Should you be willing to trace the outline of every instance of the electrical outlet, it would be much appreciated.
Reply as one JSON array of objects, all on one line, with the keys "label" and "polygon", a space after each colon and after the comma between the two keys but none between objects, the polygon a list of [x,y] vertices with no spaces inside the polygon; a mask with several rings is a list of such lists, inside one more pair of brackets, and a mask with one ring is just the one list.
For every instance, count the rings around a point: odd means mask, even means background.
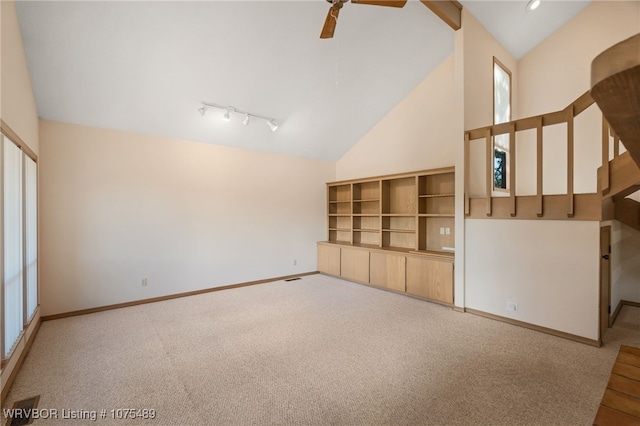
[{"label": "electrical outlet", "polygon": [[448,227],[446,228],[445,229],[445,233],[446,235],[450,235],[451,231],[452,230]]},{"label": "electrical outlet", "polygon": [[147,278],[143,278],[142,281],[142,287],[146,287],[148,284],[148,280]]},{"label": "electrical outlet", "polygon": [[518,311],[518,306],[516,302],[507,302],[507,308],[505,308],[509,311],[516,312]]},{"label": "electrical outlet", "polygon": [[440,235],[444,235],[445,233],[445,229],[444,227],[440,227]]}]

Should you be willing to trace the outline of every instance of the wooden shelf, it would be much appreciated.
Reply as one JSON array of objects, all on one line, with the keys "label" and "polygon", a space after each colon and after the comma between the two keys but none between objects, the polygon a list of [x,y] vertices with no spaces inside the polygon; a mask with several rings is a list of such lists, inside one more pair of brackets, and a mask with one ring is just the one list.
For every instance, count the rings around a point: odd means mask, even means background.
[{"label": "wooden shelf", "polygon": [[353,200],[354,203],[358,203],[358,202],[362,203],[367,202],[378,202],[381,200],[379,199],[362,199],[358,200]]},{"label": "wooden shelf", "polygon": [[330,204],[336,204],[344,203],[348,203],[352,202],[348,200],[346,201],[329,201]]},{"label": "wooden shelf", "polygon": [[378,229],[353,229],[354,232],[363,232],[374,233],[378,233],[381,231]]},{"label": "wooden shelf", "polygon": [[419,195],[419,198],[428,198],[445,197],[455,197],[455,194],[428,194],[426,195]]},{"label": "wooden shelf", "polygon": [[417,231],[414,229],[382,229],[383,232],[405,233],[414,233]]},{"label": "wooden shelf", "polygon": [[418,214],[419,217],[438,217],[449,218],[453,218],[456,216],[453,214],[437,214],[433,213],[435,214]]}]

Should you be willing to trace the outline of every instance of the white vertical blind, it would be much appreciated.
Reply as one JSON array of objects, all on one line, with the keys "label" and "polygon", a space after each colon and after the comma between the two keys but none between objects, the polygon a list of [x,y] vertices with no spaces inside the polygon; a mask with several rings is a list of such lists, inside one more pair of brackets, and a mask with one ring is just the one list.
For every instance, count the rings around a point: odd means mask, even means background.
[{"label": "white vertical blind", "polygon": [[38,304],[37,271],[38,260],[37,245],[37,165],[32,159],[24,154],[25,162],[25,217],[25,256],[26,274],[27,320],[32,317]]},{"label": "white vertical blind", "polygon": [[[505,123],[511,120],[511,75],[497,63],[494,63],[494,124],[498,124]],[[504,151],[509,151],[509,134],[495,135],[495,145]]]},{"label": "white vertical blind", "polygon": [[22,152],[15,144],[4,137],[3,173],[4,187],[3,199],[4,215],[3,239],[4,247],[4,272],[3,276],[4,292],[4,352],[3,356],[8,355],[17,341],[23,328],[23,211]]}]

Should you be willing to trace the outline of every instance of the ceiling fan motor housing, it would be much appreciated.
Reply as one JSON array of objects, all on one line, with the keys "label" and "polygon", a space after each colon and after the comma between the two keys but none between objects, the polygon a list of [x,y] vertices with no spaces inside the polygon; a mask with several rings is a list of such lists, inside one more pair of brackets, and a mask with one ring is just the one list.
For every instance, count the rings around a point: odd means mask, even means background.
[{"label": "ceiling fan motor housing", "polygon": [[327,2],[331,4],[333,9],[341,9],[344,4],[345,3],[349,1],[350,0],[326,0]]}]

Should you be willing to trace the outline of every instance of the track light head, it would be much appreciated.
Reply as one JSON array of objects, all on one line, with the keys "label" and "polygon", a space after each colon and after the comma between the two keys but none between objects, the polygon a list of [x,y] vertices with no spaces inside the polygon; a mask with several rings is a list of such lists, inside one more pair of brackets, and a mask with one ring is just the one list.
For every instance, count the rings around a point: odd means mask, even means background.
[{"label": "track light head", "polygon": [[225,114],[223,116],[223,120],[226,121],[230,121],[230,110],[228,109],[226,109]]},{"label": "track light head", "polygon": [[272,119],[266,122],[269,127],[273,133],[274,132],[278,129],[279,126],[275,123],[276,122]]},{"label": "track light head", "polygon": [[198,110],[202,116],[205,116],[206,113],[208,108],[204,106],[202,106],[202,107],[198,109]]},{"label": "track light head", "polygon": [[244,119],[242,123],[243,125],[247,126],[249,124],[250,120],[250,115],[248,114],[246,114]]},{"label": "track light head", "polygon": [[532,11],[536,9],[540,6],[541,0],[530,0],[527,5],[526,8],[528,11]]}]

